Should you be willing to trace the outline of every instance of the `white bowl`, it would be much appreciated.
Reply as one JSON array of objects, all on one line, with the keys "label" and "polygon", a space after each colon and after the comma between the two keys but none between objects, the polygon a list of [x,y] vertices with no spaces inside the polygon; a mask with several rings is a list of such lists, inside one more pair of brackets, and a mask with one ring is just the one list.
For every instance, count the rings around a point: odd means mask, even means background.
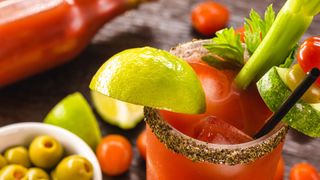
[{"label": "white bowl", "polygon": [[93,180],[102,180],[102,176],[100,166],[97,159],[95,155],[89,146],[81,139],[72,133],[62,128],[46,124],[40,123],[31,123],[19,123],[6,126],[0,128],[0,152],[2,152],[6,149],[13,146],[21,145],[28,146],[35,137],[41,135],[48,135],[53,137],[59,141],[63,145],[64,149],[67,154],[77,154],[82,156],[88,159],[92,163],[94,171],[94,175]]}]

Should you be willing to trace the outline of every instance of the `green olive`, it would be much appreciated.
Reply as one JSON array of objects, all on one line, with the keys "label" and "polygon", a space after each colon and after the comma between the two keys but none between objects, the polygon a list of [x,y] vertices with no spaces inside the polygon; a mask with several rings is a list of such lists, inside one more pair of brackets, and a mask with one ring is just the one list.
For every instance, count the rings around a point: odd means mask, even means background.
[{"label": "green olive", "polygon": [[93,168],[91,163],[85,158],[78,155],[73,155],[65,158],[58,164],[56,168],[52,173],[52,179],[55,180],[69,180],[73,179],[82,180],[88,180],[92,179],[93,175]]},{"label": "green olive", "polygon": [[[296,89],[296,88],[301,82],[304,79],[305,75],[304,71],[302,69],[299,64],[295,64],[289,71],[286,76],[287,84],[290,90],[293,91]],[[309,103],[319,103],[320,101],[320,89],[317,85],[313,84],[307,91],[302,98],[305,101]]]},{"label": "green olive", "polygon": [[60,160],[62,157],[63,153],[63,149],[61,145],[57,140],[52,137],[48,136],[39,136],[34,139],[31,143],[29,149],[29,155],[32,163],[38,167],[45,169],[49,169],[57,165]]},{"label": "green olive", "polygon": [[9,165],[10,164],[18,164],[23,166],[27,168],[29,168],[31,165],[28,153],[28,151],[25,147],[21,146],[17,146],[17,147],[10,148],[5,151],[5,155],[4,155]]},{"label": "green olive", "polygon": [[0,153],[0,170],[7,165],[7,161]]},{"label": "green olive", "polygon": [[49,180],[49,177],[47,173],[43,170],[39,168],[30,168],[27,172],[25,176],[24,176],[22,180]]},{"label": "green olive", "polygon": [[8,165],[1,169],[0,174],[0,179],[3,180],[22,180],[22,179],[25,175],[27,173],[27,169],[20,165],[14,164],[12,165]]}]

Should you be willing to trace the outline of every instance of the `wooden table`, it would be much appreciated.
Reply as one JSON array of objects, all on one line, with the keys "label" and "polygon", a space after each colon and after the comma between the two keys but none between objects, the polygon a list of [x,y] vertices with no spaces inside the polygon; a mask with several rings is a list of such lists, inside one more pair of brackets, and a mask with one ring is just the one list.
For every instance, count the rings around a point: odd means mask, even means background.
[{"label": "wooden table", "polygon": [[[191,8],[198,0],[160,0],[159,2],[141,6],[138,11],[131,11],[109,23],[99,32],[88,47],[73,61],[65,65],[11,86],[0,90],[0,126],[21,122],[32,121],[42,121],[49,110],[60,100],[67,95],[76,91],[82,92],[90,102],[88,85],[93,75],[101,64],[111,56],[121,50],[133,47],[150,46],[159,48],[168,49],[179,43],[188,41],[196,37],[190,27],[189,13]],[[320,139],[312,139],[302,135],[294,131],[289,131],[283,153],[286,164],[286,174],[288,174],[289,168],[295,163],[303,161],[309,162],[316,166],[320,171]],[[232,13],[230,22],[230,26],[240,27],[243,21],[243,17],[248,15],[251,7],[262,13],[268,4],[273,3],[277,11],[283,4],[285,0],[216,0],[228,6]],[[145,179],[145,163],[138,155],[137,149],[134,148],[134,159],[129,172],[119,177],[105,177],[104,180],[113,179],[130,179],[132,180]],[[109,125],[103,122],[99,119],[100,126],[104,134],[118,133],[123,134],[129,138],[135,147],[135,140],[138,134],[144,127],[143,123],[139,124],[137,128],[129,131],[124,131]],[[320,18],[317,17],[305,37],[319,33],[320,25]]]}]

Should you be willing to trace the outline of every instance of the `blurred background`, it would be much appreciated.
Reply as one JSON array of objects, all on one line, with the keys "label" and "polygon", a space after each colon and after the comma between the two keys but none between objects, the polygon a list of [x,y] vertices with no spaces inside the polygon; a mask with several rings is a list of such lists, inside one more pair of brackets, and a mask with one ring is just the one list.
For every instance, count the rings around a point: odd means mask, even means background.
[{"label": "blurred background", "polygon": [[[158,0],[160,1],[141,5],[138,9],[129,11],[104,25],[94,37],[90,44],[72,61],[66,64],[48,71],[11,85],[0,89],[0,126],[7,125],[13,123],[32,121],[37,121],[41,122],[51,108],[63,98],[69,94],[78,91],[82,93],[91,104],[88,85],[92,77],[99,67],[109,58],[116,53],[125,49],[135,47],[150,46],[168,50],[180,43],[188,41],[194,38],[202,38],[191,28],[190,15],[192,7],[202,0]],[[320,168],[320,139],[312,139],[291,130],[289,131],[283,153],[286,164],[286,173],[287,175],[290,167],[297,162],[306,161]],[[273,3],[276,11],[284,4],[285,0],[257,0],[253,1],[249,0],[216,0],[229,8],[230,12],[230,17],[229,26],[240,27],[243,25],[243,20],[249,13],[252,7],[261,14],[269,4]],[[129,172],[119,177],[105,177],[106,180],[111,179],[129,179],[134,180],[145,179],[145,162],[140,156],[134,156],[134,160]],[[144,122],[140,123],[135,129],[125,131],[110,125],[102,121],[97,114],[103,135],[114,133],[122,134],[129,138],[134,145],[137,136],[144,127]],[[319,35],[320,23],[320,18],[318,15],[303,38],[313,35]],[[137,149],[134,149],[134,154],[138,153]]]}]

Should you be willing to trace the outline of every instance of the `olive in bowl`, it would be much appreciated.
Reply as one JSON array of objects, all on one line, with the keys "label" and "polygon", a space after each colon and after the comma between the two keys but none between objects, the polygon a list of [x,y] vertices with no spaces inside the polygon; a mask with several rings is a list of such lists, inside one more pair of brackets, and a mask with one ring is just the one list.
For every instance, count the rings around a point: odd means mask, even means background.
[{"label": "olive in bowl", "polygon": [[[53,161],[55,165],[47,165],[43,166],[44,172],[51,173],[52,178],[59,177],[59,172],[62,172],[61,168],[58,170],[61,165],[65,158],[71,157],[74,155],[82,157],[89,162],[82,165],[84,166],[78,166],[77,168],[81,167],[85,172],[89,172],[90,179],[95,180],[102,180],[102,176],[100,166],[97,159],[95,155],[89,146],[77,136],[68,131],[58,127],[50,125],[39,123],[18,123],[0,128],[0,152],[3,153],[8,149],[13,147],[22,146],[28,148],[30,160],[32,165],[36,167],[40,164],[36,156],[32,158],[32,156],[40,155],[42,153],[46,154],[47,148],[44,152],[38,153],[39,149],[32,152],[33,141],[36,140],[38,141],[36,137],[42,137],[39,142],[44,146],[48,148],[53,148],[53,150],[57,155],[58,162]],[[31,176],[33,174],[39,174],[39,171],[31,171],[32,168],[28,170],[28,169],[20,165],[18,165],[22,167],[27,170],[25,172],[24,170],[18,171],[23,173],[24,177],[27,175]],[[61,149],[49,138],[43,138],[47,136],[51,137],[57,141],[63,148],[62,152],[58,149]],[[2,161],[0,155],[0,165],[7,166],[8,162],[6,160]],[[60,157],[60,153],[64,155]],[[60,178],[56,178],[60,180],[64,180]],[[38,146],[36,143],[34,147]],[[90,176],[91,172],[93,176]],[[71,172],[72,173],[76,174],[77,173]],[[3,167],[1,171],[4,169]]]}]

